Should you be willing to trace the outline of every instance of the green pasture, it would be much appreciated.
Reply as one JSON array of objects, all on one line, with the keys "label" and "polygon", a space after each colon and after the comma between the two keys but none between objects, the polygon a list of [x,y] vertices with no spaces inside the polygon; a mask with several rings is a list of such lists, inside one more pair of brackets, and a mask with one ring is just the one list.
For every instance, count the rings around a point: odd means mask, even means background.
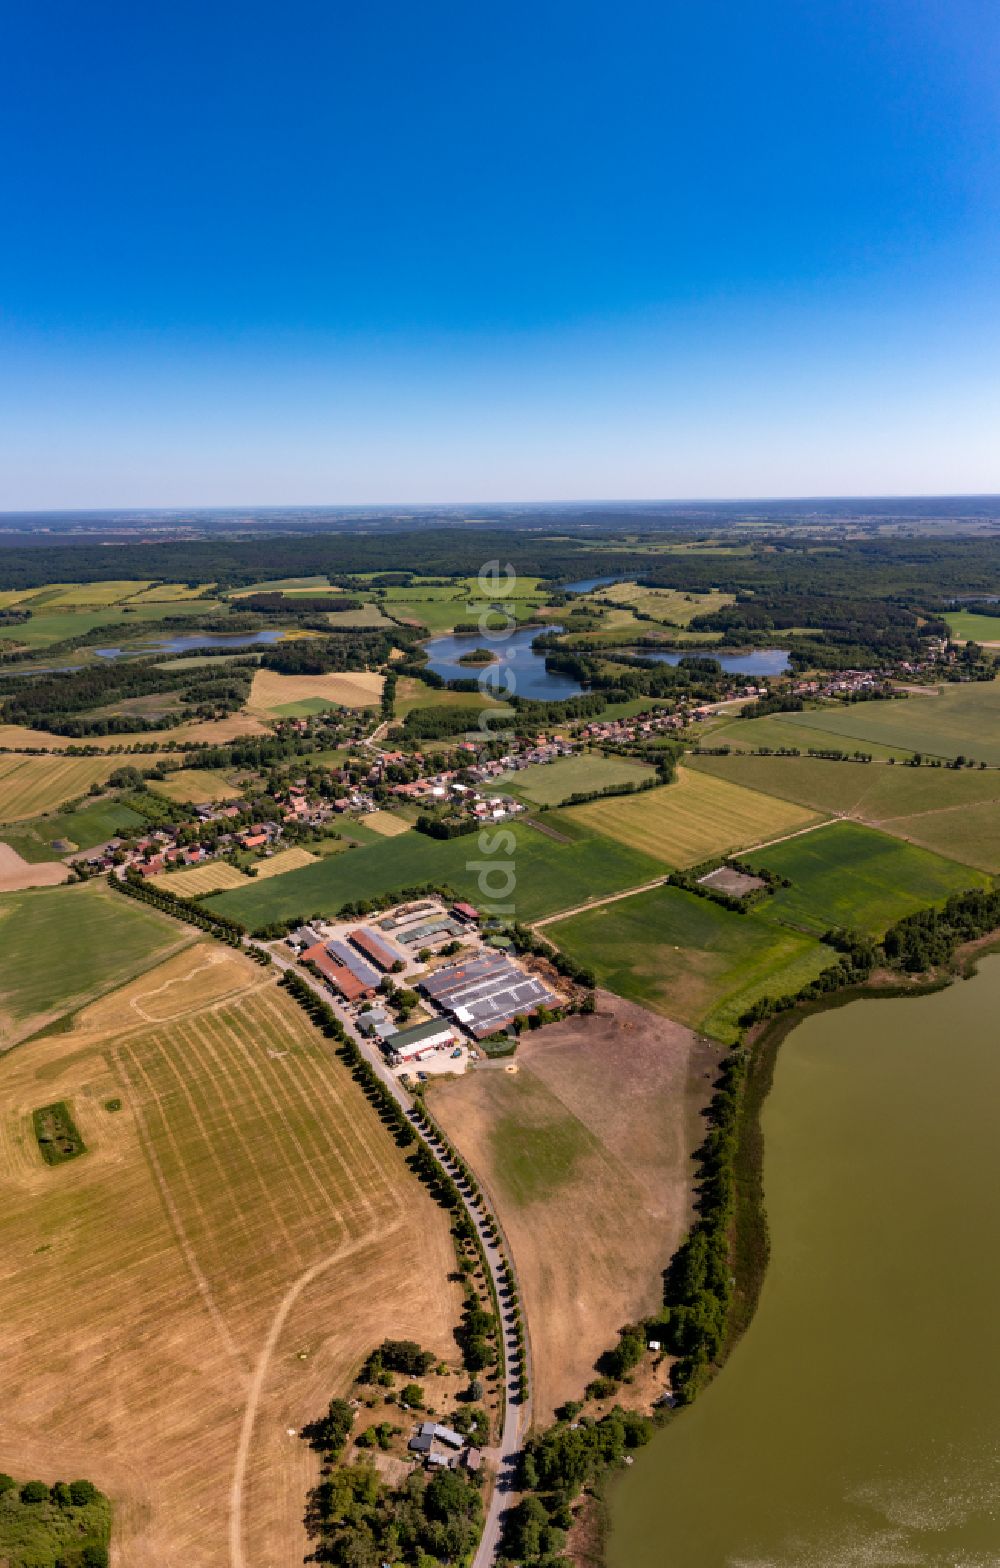
[{"label": "green pasture", "polygon": [[[254,926],[299,915],[334,912],[345,902],[372,898],[409,885],[435,882],[453,887],[456,893],[482,907],[510,908],[511,917],[528,921],[655,878],[663,869],[646,855],[593,834],[553,812],[545,817],[561,837],[553,839],[525,822],[494,825],[470,835],[442,842],[416,832],[370,844],[292,872],[209,898],[210,908]],[[354,823],[344,826],[345,833],[355,833]]]},{"label": "green pasture", "polygon": [[82,852],[101,844],[125,828],[142,826],[146,820],[128,806],[116,801],[107,801],[85,806],[74,812],[52,814],[21,822],[2,830],[2,838],[26,860],[33,863],[63,859],[69,850],[52,848],[54,841],[63,842]]},{"label": "green pasture", "polygon": [[[901,760],[912,755],[913,747],[884,745],[869,741],[850,740],[840,736],[817,734],[816,729],[799,722],[805,715],[801,713],[769,715],[753,719],[723,718],[717,723],[711,721],[698,731],[702,743],[708,745],[725,745],[742,750],[752,750],[759,747],[772,748],[795,748],[805,752],[812,748],[835,748],[848,751],[862,749],[877,759],[886,760],[891,756]],[[838,713],[840,709],[830,709],[823,712]]]},{"label": "green pasture", "polygon": [[1000,642],[1000,616],[997,617],[969,612],[947,612],[943,618],[947,623],[953,637],[961,641],[971,640],[982,643]]},{"label": "green pasture", "polygon": [[0,629],[10,638],[29,647],[44,647],[52,643],[78,638],[97,628],[107,628],[109,645],[139,635],[147,628],[155,629],[155,623],[166,618],[179,616],[194,617],[217,613],[220,606],[204,601],[172,601],[165,603],[144,602],[132,605],[99,607],[78,610],[60,609],[33,614],[28,622]]},{"label": "green pasture", "polygon": [[491,791],[510,794],[539,805],[558,805],[575,793],[580,793],[628,784],[640,784],[655,780],[655,770],[648,766],[616,757],[606,757],[599,753],[584,753],[575,756],[559,758],[550,763],[531,765],[523,769],[498,776],[487,788]]},{"label": "green pasture", "polygon": [[[907,754],[916,752],[948,758],[960,755],[1000,766],[1000,681],[949,684],[904,698],[833,706],[793,714],[772,716],[775,724],[793,723],[797,731],[809,730],[816,746],[832,745],[851,751],[855,745],[870,750],[873,743],[895,747]],[[730,740],[725,730],[718,730],[712,740]]]},{"label": "green pasture", "polygon": [[569,956],[594,970],[602,986],[731,1044],[737,1038],[739,1016],[761,996],[793,992],[809,982],[832,961],[832,952],[815,938],[751,915],[734,914],[708,899],[665,885],[546,926],[544,934]]},{"label": "green pasture", "polygon": [[833,926],[856,928],[878,935],[897,920],[920,909],[943,902],[949,895],[974,887],[989,887],[992,880],[985,874],[869,827],[844,821],[813,830],[743,857],[754,867],[763,867],[792,882],[790,887],[777,890],[759,910],[766,922],[785,923],[819,934]]},{"label": "green pasture", "polygon": [[889,818],[909,817],[992,801],[1000,801],[1000,773],[992,769],[974,770],[900,764],[839,762],[807,757],[774,757],[734,754],[724,757],[706,756],[685,758],[685,766],[823,812],[844,812],[877,823]]}]

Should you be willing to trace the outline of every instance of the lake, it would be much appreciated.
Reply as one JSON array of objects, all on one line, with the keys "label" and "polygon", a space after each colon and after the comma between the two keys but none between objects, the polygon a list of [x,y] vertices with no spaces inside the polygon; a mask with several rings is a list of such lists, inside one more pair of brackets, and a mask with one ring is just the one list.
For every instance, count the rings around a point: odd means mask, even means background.
[{"label": "lake", "polygon": [[771,676],[783,673],[790,667],[788,653],[782,649],[752,649],[743,653],[725,654],[715,652],[711,646],[700,648],[690,648],[681,653],[675,652],[659,652],[653,649],[633,648],[623,651],[659,662],[675,665],[684,657],[693,656],[709,657],[717,660],[725,673],[753,676]]},{"label": "lake", "polygon": [[[456,636],[450,635],[433,638],[424,644],[429,660],[428,667],[446,680],[478,679],[484,692],[489,695],[513,695],[542,700],[554,700],[579,694],[583,689],[580,682],[569,676],[547,672],[543,653],[534,651],[531,645],[540,632],[538,627],[514,630],[506,637],[481,633]],[[481,667],[464,665],[458,662],[461,656],[478,647],[484,647],[497,654],[499,662]],[[544,629],[557,632],[564,629],[554,624]]]},{"label": "lake", "polygon": [[563,592],[578,594],[584,594],[592,591],[597,588],[612,585],[623,580],[620,576],[606,576],[582,579],[561,585]]},{"label": "lake", "polygon": [[217,647],[236,648],[272,644],[281,639],[285,632],[278,630],[263,630],[250,633],[232,633],[216,634],[196,632],[167,637],[144,639],[141,644],[132,644],[121,647],[98,648],[94,650],[97,656],[107,659],[114,659],[124,656],[136,656],[158,653],[180,653],[197,648]]},{"label": "lake", "polygon": [[653,1440],[613,1492],[610,1568],[994,1568],[1000,1561],[1000,1220],[998,1216],[1000,1069],[1000,956],[990,956],[974,979],[918,999],[861,1001],[805,1020],[782,1045],[764,1115],[764,1181],[773,1252],[758,1311],[732,1360],[710,1388]]}]

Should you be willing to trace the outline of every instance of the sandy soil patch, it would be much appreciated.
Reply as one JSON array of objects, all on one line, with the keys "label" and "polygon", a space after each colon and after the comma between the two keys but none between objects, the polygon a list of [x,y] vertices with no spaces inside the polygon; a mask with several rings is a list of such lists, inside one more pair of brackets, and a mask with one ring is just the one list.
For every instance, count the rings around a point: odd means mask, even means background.
[{"label": "sandy soil patch", "polygon": [[381,696],[383,677],[375,672],[346,672],[312,676],[291,676],[268,670],[261,670],[255,675],[248,704],[249,711],[267,713],[283,706],[311,699],[316,699],[348,707],[377,706]]},{"label": "sandy soil patch", "polygon": [[523,1290],[534,1364],[537,1422],[544,1423],[558,1405],[581,1394],[602,1351],[614,1343],[619,1326],[660,1306],[662,1270],[685,1232],[691,1215],[692,1153],[703,1137],[702,1109],[708,1101],[720,1052],[688,1029],[602,991],[596,1016],[575,1017],[527,1036],[518,1051],[516,1075],[497,1068],[478,1069],[433,1091],[431,1107],[490,1191],[510,1241]]},{"label": "sandy soil patch", "polygon": [[30,863],[8,844],[0,841],[0,892],[10,892],[30,888],[58,885],[68,880],[71,874],[68,866],[58,862]]}]

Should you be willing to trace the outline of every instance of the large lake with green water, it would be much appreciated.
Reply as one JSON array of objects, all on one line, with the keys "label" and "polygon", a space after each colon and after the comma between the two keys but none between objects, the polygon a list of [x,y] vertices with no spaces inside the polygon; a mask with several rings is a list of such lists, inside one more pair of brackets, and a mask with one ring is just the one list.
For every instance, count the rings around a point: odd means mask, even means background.
[{"label": "large lake with green water", "polygon": [[863,1001],[806,1020],[782,1044],[764,1114],[764,1182],[773,1253],[757,1315],[719,1379],[644,1450],[613,1495],[610,1568],[998,1568],[1000,1551],[1000,956],[990,956],[974,978],[920,999]]}]

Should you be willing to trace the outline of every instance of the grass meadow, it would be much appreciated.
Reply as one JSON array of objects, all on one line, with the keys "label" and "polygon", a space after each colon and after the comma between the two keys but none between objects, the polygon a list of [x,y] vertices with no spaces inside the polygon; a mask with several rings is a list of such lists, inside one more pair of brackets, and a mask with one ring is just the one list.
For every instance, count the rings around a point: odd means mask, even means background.
[{"label": "grass meadow", "polygon": [[956,770],[944,767],[868,764],[803,757],[762,757],[736,754],[726,757],[691,757],[688,764],[693,770],[785,799],[823,813],[846,813],[876,824],[889,819],[913,819],[982,804],[1000,803],[1000,772],[993,770]]},{"label": "grass meadow", "polygon": [[816,820],[815,812],[697,770],[679,768],[674,783],[630,797],[607,798],[568,809],[566,815],[591,830],[651,856],[670,868],[682,868],[722,853],[800,829]]},{"label": "grass meadow", "polygon": [[574,793],[601,789],[626,784],[640,784],[655,778],[655,771],[647,765],[616,757],[606,757],[598,753],[582,753],[571,757],[560,758],[551,763],[535,764],[514,772],[501,775],[486,787],[490,790],[510,794],[539,805],[558,805]]},{"label": "grass meadow", "polygon": [[794,991],[812,979],[832,960],[831,952],[814,937],[760,918],[731,912],[708,900],[674,887],[660,887],[547,925],[544,935],[574,959],[594,969],[601,985],[729,1044],[737,1038],[739,1016],[761,995]]},{"label": "grass meadow", "polygon": [[953,637],[961,641],[972,640],[981,643],[1000,643],[1000,617],[964,612],[948,612],[943,617],[947,622]]},{"label": "grass meadow", "polygon": [[31,863],[60,860],[70,851],[65,848],[54,848],[56,842],[84,852],[101,844],[125,828],[140,827],[146,819],[129,807],[116,801],[104,800],[68,813],[58,813],[21,822],[2,830],[2,839]]},{"label": "grass meadow", "polygon": [[[114,1505],[116,1561],[170,1568],[217,1568],[221,1561],[298,1568],[309,1548],[301,1522],[306,1492],[317,1476],[316,1458],[296,1434],[347,1386],[369,1348],[387,1334],[415,1338],[440,1356],[457,1358],[452,1334],[459,1300],[447,1220],[409,1173],[402,1155],[340,1062],[276,983],[243,957],[212,944],[198,944],[80,1016],[72,1032],[35,1041],[9,1059],[0,1091],[0,1164],[6,1193],[0,1235],[7,1261],[0,1343],[5,1375],[0,1467],[21,1474],[85,1474],[109,1494]],[[31,1132],[31,1110],[58,1099],[68,1102],[87,1147],[85,1156],[57,1167],[45,1167]]]},{"label": "grass meadow", "polygon": [[901,761],[912,755],[912,748],[905,745],[883,745],[873,741],[854,741],[817,734],[816,729],[795,722],[803,716],[795,713],[770,715],[759,718],[744,719],[732,717],[723,718],[721,724],[711,721],[698,738],[706,745],[724,744],[739,750],[752,750],[759,747],[773,748],[796,748],[805,753],[811,748],[835,747],[849,752],[855,749],[863,749],[877,759],[886,760],[891,757]]},{"label": "grass meadow", "polygon": [[[873,743],[895,747],[907,755],[917,752],[950,759],[960,754],[993,765],[1000,765],[1000,681],[947,685],[901,699],[865,702],[802,712],[787,716],[797,731],[808,730],[815,746],[831,745],[850,751],[856,746],[870,750]],[[714,733],[713,741],[730,739],[727,729]],[[771,722],[783,729],[786,716],[774,715]]]},{"label": "grass meadow", "polygon": [[792,885],[778,890],[761,908],[760,917],[818,933],[835,926],[853,927],[879,936],[894,921],[971,887],[988,887],[992,880],[983,873],[863,825],[842,821],[747,856],[748,862],[788,878]]}]

